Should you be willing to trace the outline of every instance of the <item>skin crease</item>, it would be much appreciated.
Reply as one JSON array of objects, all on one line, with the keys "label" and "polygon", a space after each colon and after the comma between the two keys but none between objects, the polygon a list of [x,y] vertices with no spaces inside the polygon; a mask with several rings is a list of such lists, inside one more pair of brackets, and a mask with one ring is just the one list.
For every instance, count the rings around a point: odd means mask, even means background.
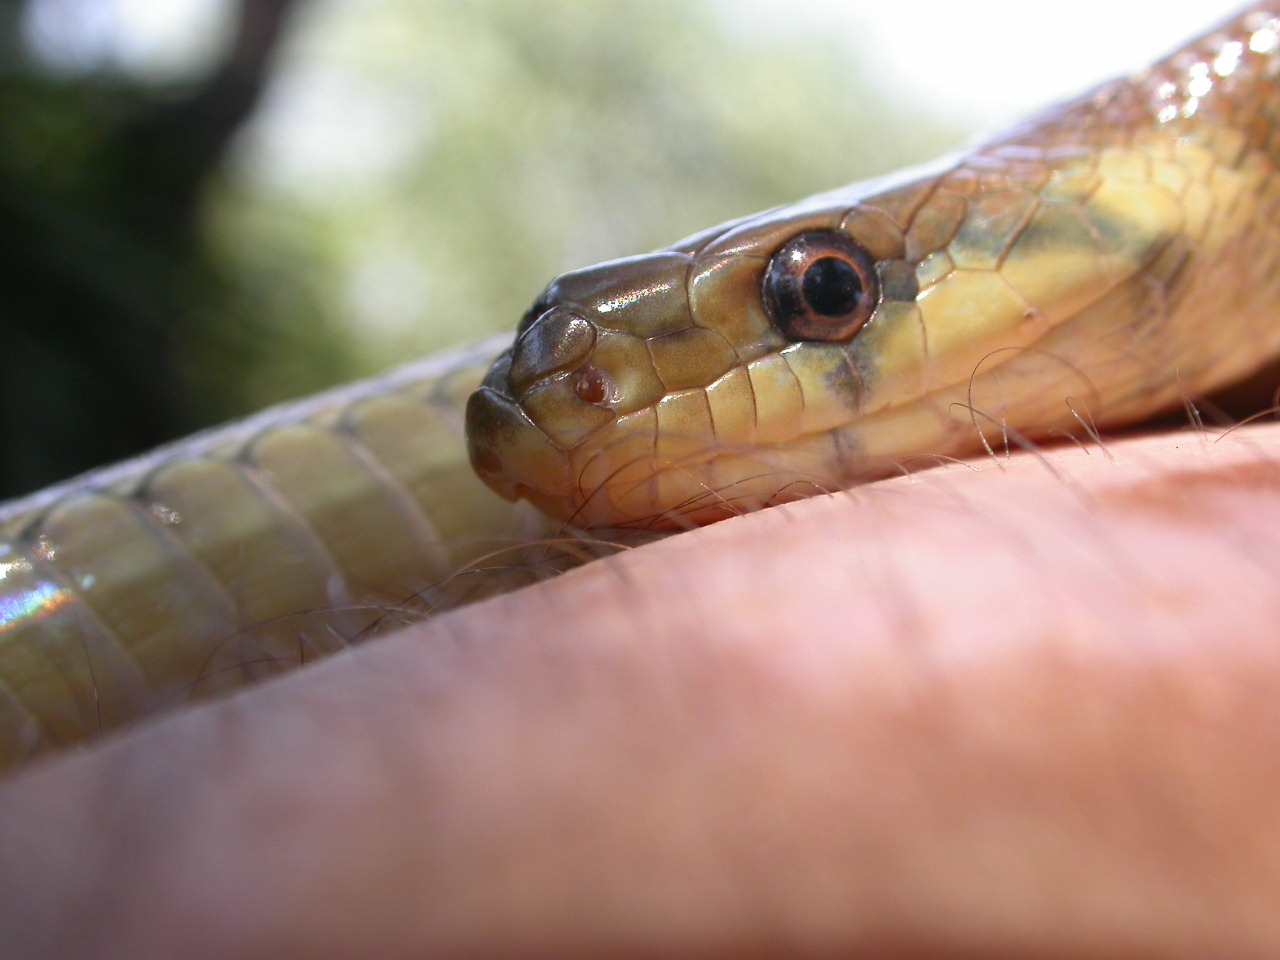
[{"label": "skin crease", "polygon": [[623,956],[722,957],[1266,957],[1280,953],[1280,648],[1274,640],[1280,616],[1280,424],[1205,435],[1188,431],[960,464],[729,521],[600,562],[551,582],[448,615],[289,676],[30,769],[0,788],[0,940],[6,957],[268,958]]}]

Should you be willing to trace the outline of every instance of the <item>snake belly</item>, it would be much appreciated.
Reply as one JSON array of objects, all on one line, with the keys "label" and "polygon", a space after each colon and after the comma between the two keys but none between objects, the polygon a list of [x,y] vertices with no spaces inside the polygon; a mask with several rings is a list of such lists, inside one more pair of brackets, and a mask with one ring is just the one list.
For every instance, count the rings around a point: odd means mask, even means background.
[{"label": "snake belly", "polygon": [[1280,8],[1261,3],[1154,66],[1029,119],[1001,136],[932,164],[710,229],[662,251],[570,273],[553,281],[519,325],[516,341],[424,361],[387,376],[295,403],[0,507],[0,767],[117,727],[195,694],[224,689],[338,649],[385,623],[431,610],[451,582],[481,596],[526,581],[538,547],[567,528],[683,526],[979,450],[999,436],[1045,437],[1072,426],[1126,424],[1241,377],[1280,349],[1279,276]]}]

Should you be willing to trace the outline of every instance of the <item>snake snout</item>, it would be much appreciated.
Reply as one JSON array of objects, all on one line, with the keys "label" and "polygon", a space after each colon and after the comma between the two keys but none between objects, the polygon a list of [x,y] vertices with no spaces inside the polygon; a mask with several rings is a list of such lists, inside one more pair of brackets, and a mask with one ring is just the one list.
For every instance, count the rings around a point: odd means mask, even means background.
[{"label": "snake snout", "polygon": [[[572,490],[568,454],[532,422],[519,403],[487,383],[471,394],[466,407],[466,430],[470,460],[477,474],[493,489],[505,498],[513,501],[524,496],[539,502],[540,497],[562,498]],[[521,482],[526,478],[536,478],[536,491],[529,482]]]},{"label": "snake snout", "polygon": [[[693,259],[684,253],[661,252],[615,261],[560,276],[546,288],[520,322],[515,343],[495,363],[468,404],[467,429],[472,462],[480,477],[507,499],[526,497],[546,513],[590,524],[610,523],[653,514],[651,479],[660,469],[655,462],[657,406],[674,391],[700,387],[689,367],[707,368],[706,361],[681,361],[691,340],[715,339],[715,335],[697,328],[690,311],[687,280]],[[623,511],[612,499],[616,495],[644,501]]]},{"label": "snake snout", "polygon": [[569,452],[595,431],[611,423],[616,416],[608,404],[613,392],[608,375],[590,363],[598,336],[592,323],[565,306],[549,306],[524,329],[513,347],[496,362],[467,405],[466,428],[472,465],[491,487],[508,499],[526,497],[545,506],[548,498],[561,498],[573,491]]}]

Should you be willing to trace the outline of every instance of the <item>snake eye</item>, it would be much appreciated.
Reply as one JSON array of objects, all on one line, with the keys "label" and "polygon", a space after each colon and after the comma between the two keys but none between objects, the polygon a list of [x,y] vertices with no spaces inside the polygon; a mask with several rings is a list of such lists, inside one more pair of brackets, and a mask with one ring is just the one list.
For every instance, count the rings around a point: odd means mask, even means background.
[{"label": "snake eye", "polygon": [[791,340],[838,341],[848,340],[866,323],[876,308],[879,298],[878,282],[873,261],[869,254],[843,233],[828,230],[808,232],[795,236],[775,253],[766,271],[763,283],[764,300],[770,317],[779,330]]}]

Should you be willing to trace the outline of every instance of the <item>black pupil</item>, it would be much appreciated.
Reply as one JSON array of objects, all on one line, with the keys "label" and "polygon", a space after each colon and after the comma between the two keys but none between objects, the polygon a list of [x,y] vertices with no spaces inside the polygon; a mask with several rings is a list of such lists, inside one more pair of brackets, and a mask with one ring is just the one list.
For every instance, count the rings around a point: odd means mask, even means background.
[{"label": "black pupil", "polygon": [[835,257],[823,257],[813,262],[804,273],[802,284],[803,296],[809,307],[818,315],[830,317],[839,317],[849,314],[858,304],[862,291],[862,285],[855,269],[845,260]]}]

